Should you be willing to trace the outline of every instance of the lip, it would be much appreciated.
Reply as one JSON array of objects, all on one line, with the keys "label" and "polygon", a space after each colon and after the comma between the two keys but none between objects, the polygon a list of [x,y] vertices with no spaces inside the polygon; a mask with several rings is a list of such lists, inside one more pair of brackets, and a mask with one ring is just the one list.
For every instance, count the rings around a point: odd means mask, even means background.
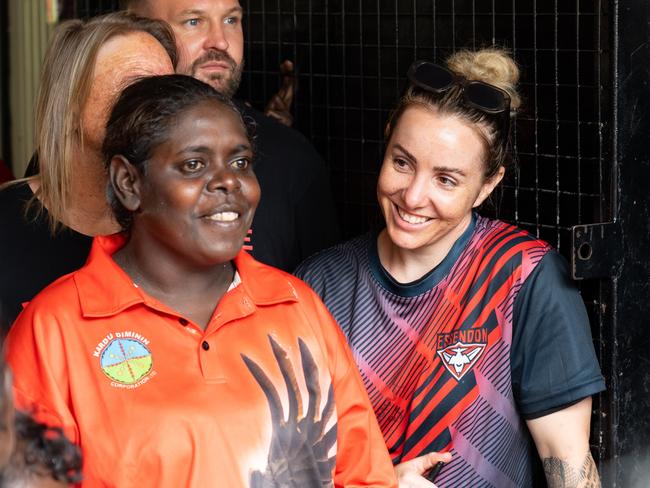
[{"label": "lip", "polygon": [[229,71],[230,67],[228,63],[222,62],[209,62],[200,66],[201,69],[209,71]]},{"label": "lip", "polygon": [[[406,230],[417,230],[421,229],[432,222],[434,218],[426,216],[413,213],[406,210],[402,208],[392,201],[392,207],[393,219],[398,227],[400,227]],[[409,215],[417,217],[428,219],[422,222],[409,222],[403,219],[401,215],[400,216],[400,211]]]},{"label": "lip", "polygon": [[240,206],[232,205],[222,205],[210,209],[207,211],[203,212],[198,216],[201,220],[211,224],[223,226],[239,226],[243,221],[246,214],[246,210]]}]

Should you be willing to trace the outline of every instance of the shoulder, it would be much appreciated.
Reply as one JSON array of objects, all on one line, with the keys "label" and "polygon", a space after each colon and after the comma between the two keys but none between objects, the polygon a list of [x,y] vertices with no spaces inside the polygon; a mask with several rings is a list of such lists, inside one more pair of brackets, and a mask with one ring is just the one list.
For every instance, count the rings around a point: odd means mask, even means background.
[{"label": "shoulder", "polygon": [[484,241],[489,240],[487,243],[493,245],[499,243],[503,244],[518,245],[525,244],[527,248],[537,248],[549,250],[551,246],[546,242],[534,236],[529,232],[514,225],[497,219],[491,219],[478,216],[475,231],[475,235],[481,236]]},{"label": "shoulder", "polygon": [[343,296],[351,297],[350,289],[355,287],[358,282],[362,280],[365,273],[369,273],[370,267],[368,263],[368,251],[371,235],[367,234],[334,246],[319,252],[313,255],[298,266],[294,273],[303,280],[329,305],[330,300],[339,299]]},{"label": "shoulder", "polygon": [[0,192],[0,214],[6,214],[10,212],[14,213],[16,209],[23,209],[26,203],[33,197],[33,193],[27,183],[23,182],[18,183],[11,183],[4,187]]},{"label": "shoulder", "polygon": [[286,284],[290,286],[290,288],[304,293],[307,289],[308,293],[312,291],[305,282],[300,278],[283,270],[266,264],[259,261],[255,260],[255,271],[249,278],[253,278],[260,284],[261,284],[269,290],[278,291],[277,285]]},{"label": "shoulder", "polygon": [[48,236],[49,230],[47,220],[43,214],[39,214],[36,205],[28,211],[28,203],[34,195],[27,183],[21,182],[6,186],[0,192],[0,237],[0,259],[5,267],[5,277],[8,266],[15,269],[21,269],[30,264],[23,261],[25,249],[30,249],[37,245],[36,236],[40,237],[42,233]]},{"label": "shoulder", "polygon": [[353,268],[357,268],[361,261],[367,260],[367,249],[370,241],[370,233],[360,236],[317,252],[302,262],[295,271],[295,275],[309,282],[307,278],[319,275],[333,273],[342,273]]},{"label": "shoulder", "polygon": [[23,181],[15,183],[11,183],[4,187],[0,192],[0,235],[8,234],[15,238],[27,232],[30,236],[35,232],[44,232],[49,234],[49,224],[47,211],[38,200],[34,199],[34,194],[27,181]]},{"label": "shoulder", "polygon": [[564,257],[554,249],[549,249],[538,261],[533,269],[528,276],[520,293],[522,299],[528,295],[537,296],[542,295],[556,297],[556,299],[569,297],[569,293],[578,295],[578,291],[571,277],[568,263]]},{"label": "shoulder", "polygon": [[25,309],[27,311],[29,310],[32,315],[36,314],[42,316],[46,315],[51,316],[62,314],[66,315],[73,311],[80,313],[79,296],[76,284],[74,279],[77,272],[73,272],[60,277],[48,285],[29,302]]},{"label": "shoulder", "polygon": [[545,255],[553,249],[548,243],[534,236],[527,231],[516,226],[499,220],[478,217],[472,241],[483,253],[487,257],[504,262],[513,256],[512,263],[522,267],[522,280],[526,279]]},{"label": "shoulder", "polygon": [[281,306],[289,327],[300,327],[300,324],[307,325],[312,333],[320,337],[323,332],[323,328],[327,328],[332,319],[321,299],[309,285],[299,278],[276,268],[266,265],[248,257],[244,258],[240,257],[236,260],[239,266],[243,265],[242,283],[247,293],[263,311],[266,307]]},{"label": "shoulder", "polygon": [[79,297],[71,274],[60,278],[40,292],[29,302],[16,319],[10,330],[7,340],[8,350],[19,355],[34,348],[45,351],[57,351],[65,340],[64,337],[74,333],[75,325],[83,319],[79,302]]},{"label": "shoulder", "polygon": [[258,261],[245,251],[241,251],[235,259],[235,263],[244,287],[253,299],[259,304],[271,304],[292,301],[300,302],[305,297],[315,296],[314,292],[302,279],[277,268]]}]

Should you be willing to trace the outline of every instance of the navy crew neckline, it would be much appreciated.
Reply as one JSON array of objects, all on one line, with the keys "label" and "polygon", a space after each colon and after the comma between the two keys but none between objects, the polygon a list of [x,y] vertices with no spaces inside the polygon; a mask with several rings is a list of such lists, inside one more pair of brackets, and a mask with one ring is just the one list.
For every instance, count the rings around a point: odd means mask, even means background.
[{"label": "navy crew neckline", "polygon": [[464,249],[467,245],[476,227],[477,216],[473,212],[471,221],[467,228],[455,242],[446,256],[440,263],[420,278],[410,283],[401,283],[394,279],[382,265],[379,258],[377,243],[379,234],[382,230],[371,233],[368,245],[369,266],[373,277],[386,290],[399,296],[408,297],[412,297],[417,296],[430,290],[436,286],[446,277]]}]

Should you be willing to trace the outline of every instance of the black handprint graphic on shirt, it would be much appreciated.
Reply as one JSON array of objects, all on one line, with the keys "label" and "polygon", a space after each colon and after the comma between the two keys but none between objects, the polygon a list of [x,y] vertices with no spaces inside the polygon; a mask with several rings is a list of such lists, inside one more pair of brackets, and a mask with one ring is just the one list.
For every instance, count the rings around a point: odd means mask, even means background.
[{"label": "black handprint graphic on shirt", "polygon": [[250,483],[251,488],[284,488],[327,487],[333,486],[332,471],[335,464],[335,456],[328,457],[328,453],[336,441],[337,433],[335,423],[326,433],[324,430],[334,411],[334,397],[332,385],[328,388],[328,396],[325,406],[319,416],[317,410],[321,402],[321,394],[317,366],[306,344],[299,337],[298,341],[303,372],[309,400],[307,410],[304,416],[302,401],[294,370],[285,350],[269,335],[272,350],[280,369],[287,389],[289,410],[286,420],[278,391],[259,365],[242,353],[242,358],[264,393],[269,403],[273,427],[267,467],[264,473],[256,471],[251,474]]}]

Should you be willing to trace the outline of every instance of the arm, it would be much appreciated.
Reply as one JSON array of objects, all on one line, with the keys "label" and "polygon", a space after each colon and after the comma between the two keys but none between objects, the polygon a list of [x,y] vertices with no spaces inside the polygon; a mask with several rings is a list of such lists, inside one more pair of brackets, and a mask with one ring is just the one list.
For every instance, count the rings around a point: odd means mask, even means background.
[{"label": "arm", "polygon": [[282,82],[278,91],[267,104],[264,111],[265,115],[273,118],[286,126],[291,127],[293,123],[293,117],[291,113],[291,108],[293,101],[294,95],[297,85],[297,79],[294,70],[294,64],[289,60],[284,60],[280,66],[280,73],[282,78]]},{"label": "arm", "polygon": [[531,433],[543,464],[549,488],[597,488],[601,486],[596,466],[589,449],[589,432],[591,412],[591,397],[587,397],[575,404],[551,414],[527,421],[528,427]]},{"label": "arm", "polygon": [[29,414],[37,421],[51,427],[59,427],[63,429],[67,437],[76,443],[79,439],[77,425],[67,403],[68,379],[68,371],[64,353],[65,349],[59,323],[55,317],[37,310],[36,298],[20,315],[12,327],[5,343],[6,357],[14,375],[14,400],[17,408]]},{"label": "arm", "polygon": [[526,421],[544,465],[549,487],[599,487],[598,475],[589,450],[589,432],[591,412],[591,395],[603,390],[604,384],[595,355],[587,315],[581,297],[570,279],[565,261],[555,251],[549,251],[525,282],[515,304],[515,320],[511,353],[511,367],[514,393],[520,410]]}]

